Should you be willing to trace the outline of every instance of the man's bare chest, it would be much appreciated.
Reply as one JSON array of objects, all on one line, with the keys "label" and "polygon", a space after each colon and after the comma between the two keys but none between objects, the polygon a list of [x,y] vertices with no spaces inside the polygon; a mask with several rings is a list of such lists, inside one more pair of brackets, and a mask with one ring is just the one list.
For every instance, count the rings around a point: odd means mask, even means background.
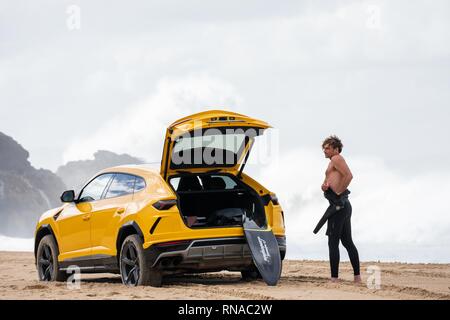
[{"label": "man's bare chest", "polygon": [[337,171],[331,163],[332,162],[330,162],[325,172],[326,176],[328,176],[334,172],[336,172]]}]

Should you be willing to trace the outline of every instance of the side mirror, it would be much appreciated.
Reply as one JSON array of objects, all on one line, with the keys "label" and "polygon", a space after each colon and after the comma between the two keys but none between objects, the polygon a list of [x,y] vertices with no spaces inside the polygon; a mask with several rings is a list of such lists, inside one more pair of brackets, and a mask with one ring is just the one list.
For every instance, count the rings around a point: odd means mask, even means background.
[{"label": "side mirror", "polygon": [[68,191],[64,191],[60,198],[62,202],[74,202],[75,198],[75,194],[74,190],[66,190]]}]

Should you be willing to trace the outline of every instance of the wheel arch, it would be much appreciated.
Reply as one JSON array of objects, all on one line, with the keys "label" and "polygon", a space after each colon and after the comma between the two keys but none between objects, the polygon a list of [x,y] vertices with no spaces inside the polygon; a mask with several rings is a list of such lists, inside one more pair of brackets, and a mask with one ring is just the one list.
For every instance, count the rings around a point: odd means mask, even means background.
[{"label": "wheel arch", "polygon": [[144,236],[141,229],[136,221],[129,221],[121,226],[118,232],[116,243],[117,257],[119,257],[120,250],[123,242],[129,235],[137,234],[141,239],[143,243],[144,241]]},{"label": "wheel arch", "polygon": [[59,245],[56,237],[52,228],[50,224],[43,224],[45,225],[41,225],[36,233],[34,244],[34,252],[35,262],[36,264],[37,251],[39,244],[42,238],[48,235],[52,235],[55,240],[56,244],[59,250]]}]

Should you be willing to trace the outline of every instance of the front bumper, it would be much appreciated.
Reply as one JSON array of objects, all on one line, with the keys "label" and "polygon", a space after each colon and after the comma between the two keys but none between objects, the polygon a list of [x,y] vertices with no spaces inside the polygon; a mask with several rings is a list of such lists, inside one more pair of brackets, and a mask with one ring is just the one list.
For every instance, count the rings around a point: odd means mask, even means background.
[{"label": "front bumper", "polygon": [[[156,244],[144,250],[148,265],[154,268],[167,271],[199,271],[228,270],[233,271],[242,270],[252,266],[253,262],[250,250],[244,237],[227,237],[225,238],[214,238],[179,241],[170,243]],[[284,259],[286,248],[286,237],[276,237],[282,259]]]}]

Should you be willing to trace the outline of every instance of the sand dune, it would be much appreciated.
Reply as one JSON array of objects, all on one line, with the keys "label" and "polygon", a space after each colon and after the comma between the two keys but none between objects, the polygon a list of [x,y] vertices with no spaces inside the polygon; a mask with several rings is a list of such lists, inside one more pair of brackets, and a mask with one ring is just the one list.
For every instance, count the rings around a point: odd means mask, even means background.
[{"label": "sand dune", "polygon": [[[122,285],[118,275],[108,274],[96,274],[82,275],[80,289],[69,289],[65,283],[44,283],[37,280],[33,254],[28,252],[0,252],[0,299],[250,299],[255,300],[286,299],[450,299],[450,264],[415,264],[370,262],[362,263],[364,284],[358,286],[352,282],[351,268],[349,263],[341,263],[342,282],[337,284],[328,282],[328,261],[306,261],[290,260],[284,261],[282,278],[276,287],[268,287],[263,281],[245,282],[240,279],[240,273],[224,272],[205,274],[176,276],[166,277],[162,288],[144,287],[129,288]],[[366,271],[369,266],[376,266],[380,268],[381,289],[369,289],[365,283],[369,275]]]}]

